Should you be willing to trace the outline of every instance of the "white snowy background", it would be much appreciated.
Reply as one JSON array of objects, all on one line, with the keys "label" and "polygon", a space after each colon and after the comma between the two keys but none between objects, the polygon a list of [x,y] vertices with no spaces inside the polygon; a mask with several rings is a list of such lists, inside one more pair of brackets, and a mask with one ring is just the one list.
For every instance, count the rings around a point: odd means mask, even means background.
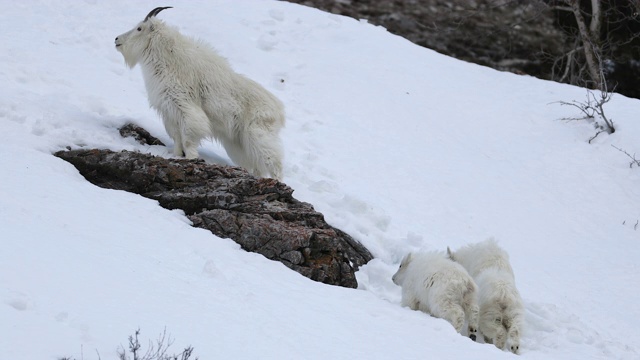
[{"label": "white snowy background", "polygon": [[[617,95],[604,108],[619,130],[586,143],[595,131],[591,123],[558,121],[579,112],[553,102],[585,99],[584,89],[496,71],[443,56],[365,22],[285,2],[244,0],[174,1],[0,1],[0,359],[112,359],[138,327],[144,345],[166,329],[174,339],[173,353],[191,344],[199,359],[503,359],[517,356],[461,336],[445,321],[400,306],[400,290],[390,279],[404,253],[414,250],[445,250],[494,236],[509,253],[526,309],[521,359],[640,359],[640,225],[640,168],[629,168],[630,159],[610,145],[640,153],[640,101]],[[129,30],[155,6],[175,6],[158,16],[186,33],[211,43],[237,70],[262,84],[285,102],[288,123],[282,134],[286,154],[284,181],[295,190],[294,196],[315,206],[329,222],[362,242],[376,258],[358,272],[359,289],[346,289],[313,282],[277,263],[240,249],[235,243],[191,226],[182,212],[165,210],[155,202],[130,193],[102,189],[88,183],[73,166],[50,154],[65,147],[127,149],[171,157],[171,143],[157,115],[149,109],[140,69],[128,70],[113,45],[114,37]],[[169,146],[142,146],[120,136],[117,129],[128,121],[143,126]],[[231,163],[221,146],[205,141],[199,151],[208,162]]]}]

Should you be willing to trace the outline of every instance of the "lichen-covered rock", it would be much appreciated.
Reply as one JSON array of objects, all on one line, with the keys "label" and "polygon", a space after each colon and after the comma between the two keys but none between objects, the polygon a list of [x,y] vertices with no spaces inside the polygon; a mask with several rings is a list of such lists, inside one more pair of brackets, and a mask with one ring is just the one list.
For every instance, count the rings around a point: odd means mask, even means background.
[{"label": "lichen-covered rock", "polygon": [[314,210],[310,204],[298,201],[292,195],[294,190],[285,184],[273,179],[257,178],[240,168],[205,163],[201,160],[169,159],[128,151],[93,150],[59,151],[55,155],[73,164],[87,180],[100,187],[128,191],[156,200],[167,209],[183,209],[195,226],[207,229],[218,236],[231,238],[242,246],[245,250],[259,253],[270,259],[280,261],[290,268],[314,280],[329,284],[355,288],[357,284],[354,273],[360,266],[368,262],[372,257],[369,251],[347,234],[327,224],[322,214]]}]

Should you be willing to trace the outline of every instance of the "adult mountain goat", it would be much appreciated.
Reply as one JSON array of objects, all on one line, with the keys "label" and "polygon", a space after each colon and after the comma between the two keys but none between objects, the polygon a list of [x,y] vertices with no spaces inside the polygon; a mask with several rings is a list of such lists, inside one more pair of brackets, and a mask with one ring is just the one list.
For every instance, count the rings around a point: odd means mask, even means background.
[{"label": "adult mountain goat", "polygon": [[392,280],[395,284],[402,287],[402,305],[407,306],[413,310],[419,310],[427,313],[435,317],[441,318],[451,323],[457,332],[461,333],[467,319],[469,337],[475,341],[478,324],[478,307],[476,299],[476,286],[472,279],[463,267],[447,258],[443,253],[438,252],[408,253],[402,261],[397,272],[393,275]]},{"label": "adult mountain goat", "polygon": [[210,137],[221,142],[232,161],[257,176],[269,176],[282,179],[282,147],[278,133],[285,123],[284,106],[278,99],[259,84],[233,71],[227,61],[214,52],[207,44],[182,35],[174,28],[155,17],[159,12],[172,7],[159,7],[154,9],[130,31],[116,37],[115,45],[129,67],[141,66],[150,104],[161,116],[166,130],[174,142],[174,155],[191,159],[199,157],[197,149],[202,139]]},{"label": "adult mountain goat", "polygon": [[478,287],[479,319],[479,331],[484,336],[485,342],[491,343],[503,350],[506,344],[513,353],[519,353],[521,331],[524,315],[524,307],[519,293],[515,285],[515,280],[508,254],[500,248],[494,239],[489,239],[482,242],[468,245],[454,252],[447,248],[448,254],[450,258],[463,266],[473,278]]}]

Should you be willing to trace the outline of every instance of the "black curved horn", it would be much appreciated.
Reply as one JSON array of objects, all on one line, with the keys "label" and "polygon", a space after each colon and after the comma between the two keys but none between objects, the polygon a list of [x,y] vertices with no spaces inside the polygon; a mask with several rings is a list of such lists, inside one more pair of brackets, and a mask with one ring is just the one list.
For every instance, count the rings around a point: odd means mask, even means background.
[{"label": "black curved horn", "polygon": [[149,13],[145,18],[143,22],[146,22],[149,18],[154,17],[160,12],[163,10],[168,9],[173,7],[169,6],[167,7],[158,7],[149,12]]}]

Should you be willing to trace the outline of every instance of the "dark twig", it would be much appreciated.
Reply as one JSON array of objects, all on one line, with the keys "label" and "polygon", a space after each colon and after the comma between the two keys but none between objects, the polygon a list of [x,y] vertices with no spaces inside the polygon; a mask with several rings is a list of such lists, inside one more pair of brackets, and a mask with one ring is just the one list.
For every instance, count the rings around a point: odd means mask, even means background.
[{"label": "dark twig", "polygon": [[628,153],[628,152],[613,145],[610,145],[619,151],[624,153],[625,154],[632,160],[629,165],[631,169],[635,165],[639,167],[640,167],[640,159],[636,159],[635,154],[635,153],[632,155]]},{"label": "dark twig", "polygon": [[600,134],[603,132],[605,132],[605,130],[601,130],[597,131],[595,135],[591,137],[588,141],[589,144]]}]

